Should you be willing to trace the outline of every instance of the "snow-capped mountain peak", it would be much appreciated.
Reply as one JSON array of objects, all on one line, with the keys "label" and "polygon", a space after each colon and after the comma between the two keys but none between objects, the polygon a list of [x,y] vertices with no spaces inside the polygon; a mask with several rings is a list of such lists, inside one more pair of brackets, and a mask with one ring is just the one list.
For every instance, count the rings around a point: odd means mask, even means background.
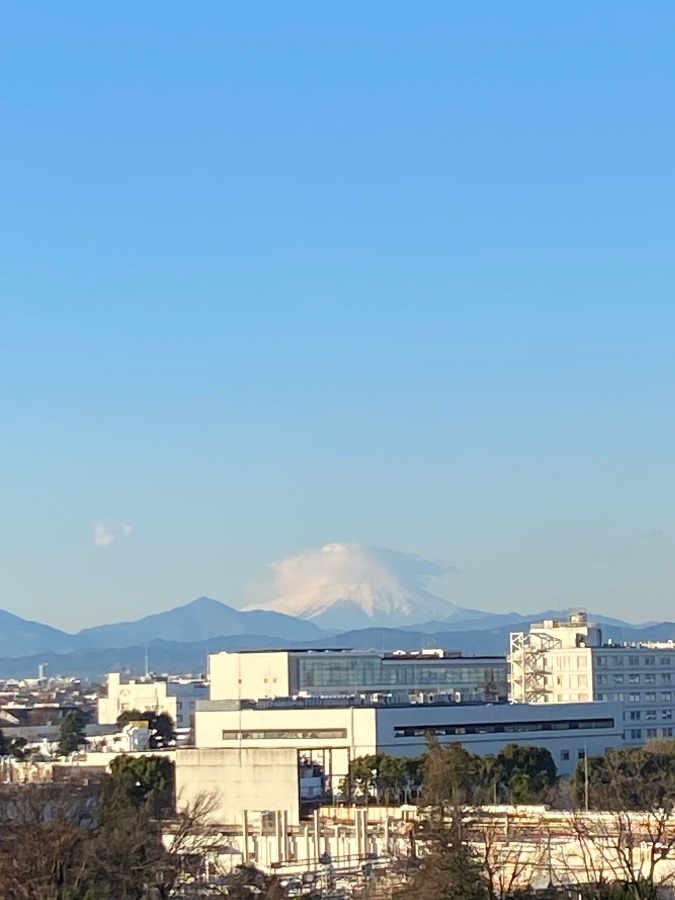
[{"label": "snow-capped mountain peak", "polygon": [[306,551],[283,559],[269,566],[268,582],[246,608],[272,610],[312,621],[323,627],[343,630],[371,625],[386,625],[392,627],[446,617],[458,610],[457,606],[428,591],[425,586],[429,580],[457,571],[452,567],[416,556],[378,548],[368,548],[355,543],[330,543],[317,550]]}]

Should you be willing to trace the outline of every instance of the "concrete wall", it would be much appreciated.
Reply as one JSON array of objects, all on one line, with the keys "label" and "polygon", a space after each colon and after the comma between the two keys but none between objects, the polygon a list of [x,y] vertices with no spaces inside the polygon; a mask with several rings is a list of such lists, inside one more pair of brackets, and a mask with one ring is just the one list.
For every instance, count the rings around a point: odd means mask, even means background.
[{"label": "concrete wall", "polygon": [[210,699],[214,700],[229,699],[257,699],[291,695],[289,653],[285,651],[263,652],[253,653],[231,653],[223,652],[209,656]]},{"label": "concrete wall", "polygon": [[244,811],[285,810],[290,824],[299,823],[299,777],[297,752],[293,749],[228,749],[193,748],[176,750],[176,788],[179,807],[190,805],[202,794],[213,796],[214,804],[210,817],[216,823],[230,822],[241,824],[244,818]]},{"label": "concrete wall", "polygon": [[201,748],[231,748],[292,749],[323,766],[328,786],[337,791],[340,782],[348,773],[349,759],[375,753],[377,744],[376,725],[376,711],[373,707],[244,709],[220,709],[218,701],[199,705],[195,718],[195,745]]}]

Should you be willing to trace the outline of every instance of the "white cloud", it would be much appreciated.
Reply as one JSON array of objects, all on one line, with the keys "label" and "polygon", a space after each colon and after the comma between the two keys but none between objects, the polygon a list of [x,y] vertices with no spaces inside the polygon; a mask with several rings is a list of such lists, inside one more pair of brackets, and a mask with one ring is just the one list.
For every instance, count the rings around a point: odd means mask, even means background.
[{"label": "white cloud", "polygon": [[251,601],[247,608],[270,609],[301,617],[313,618],[346,601],[361,607],[367,616],[391,615],[397,618],[420,615],[419,621],[437,616],[449,615],[455,607],[447,601],[429,592],[428,585],[432,580],[457,571],[454,567],[417,556],[381,548],[365,547],[356,543],[333,543],[278,560],[267,567],[266,576],[253,585]]},{"label": "white cloud", "polygon": [[130,523],[121,521],[114,522],[106,521],[97,521],[92,524],[93,542],[98,547],[105,547],[110,545],[121,538],[125,538],[131,535],[133,531],[133,527]]}]

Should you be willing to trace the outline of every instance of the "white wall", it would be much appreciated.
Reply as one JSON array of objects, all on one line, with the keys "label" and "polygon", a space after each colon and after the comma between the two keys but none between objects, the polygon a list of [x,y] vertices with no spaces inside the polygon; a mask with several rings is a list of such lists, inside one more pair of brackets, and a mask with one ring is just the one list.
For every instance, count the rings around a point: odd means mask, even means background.
[{"label": "white wall", "polygon": [[235,749],[195,748],[176,750],[176,788],[179,808],[192,804],[202,795],[210,796],[214,803],[210,817],[212,821],[242,823],[243,811],[287,810],[290,824],[299,823],[299,778],[297,752],[293,749],[269,749],[257,748]]},{"label": "white wall", "polygon": [[223,652],[209,656],[210,699],[214,700],[227,699],[257,699],[280,696],[289,696],[291,692],[289,669],[289,653],[284,651],[261,652],[252,653],[231,653]]}]

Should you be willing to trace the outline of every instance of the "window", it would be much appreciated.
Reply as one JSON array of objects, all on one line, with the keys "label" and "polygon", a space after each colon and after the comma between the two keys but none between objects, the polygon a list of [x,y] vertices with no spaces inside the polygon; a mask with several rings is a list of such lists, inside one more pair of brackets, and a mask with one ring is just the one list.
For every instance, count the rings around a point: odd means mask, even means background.
[{"label": "window", "polygon": [[596,683],[599,685],[604,685],[608,684],[608,678],[606,674],[600,674],[596,675]]},{"label": "window", "polygon": [[671,702],[672,694],[670,691],[662,691],[661,694],[661,702]]},{"label": "window", "polygon": [[672,710],[668,709],[664,710],[661,710],[661,719],[664,720],[671,720],[672,718]]},{"label": "window", "polygon": [[671,675],[670,673],[662,672],[661,675],[661,683],[664,684],[670,684],[671,682]]},{"label": "window", "polygon": [[631,710],[630,713],[629,717],[630,721],[639,721],[641,718],[641,712],[638,710]]},{"label": "window", "polygon": [[580,749],[579,751],[578,749],[578,759],[584,759],[586,754],[584,749]]},{"label": "window", "polygon": [[628,695],[628,698],[629,702],[634,703],[639,703],[641,698],[641,696],[639,692],[633,692]]},{"label": "window", "polygon": [[614,684],[623,684],[624,680],[624,678],[623,674],[618,674],[614,673],[613,680]]},{"label": "window", "polygon": [[347,737],[347,730],[338,728],[334,729],[320,729],[294,730],[274,730],[268,729],[255,731],[251,730],[242,731],[232,730],[222,730],[222,740],[302,740],[325,739],[343,739]]},{"label": "window", "polygon": [[560,757],[563,762],[569,761],[570,757],[570,751],[568,750],[561,750]]},{"label": "window", "polygon": [[601,656],[597,657],[597,663],[598,667],[606,668],[607,664],[607,658],[604,656]]},{"label": "window", "polygon": [[645,719],[650,721],[655,720],[656,720],[657,716],[657,711],[654,709],[648,709],[645,714]]},{"label": "window", "polygon": [[656,692],[646,692],[645,695],[645,701],[648,702],[656,702]]},{"label": "window", "polygon": [[653,656],[646,656],[644,662],[646,667],[647,666],[654,666],[655,664],[655,657]]},{"label": "window", "polygon": [[631,673],[629,676],[629,683],[634,684],[638,684],[640,681],[640,675],[637,673]]},{"label": "window", "polygon": [[584,656],[577,656],[577,669],[581,670],[585,670],[587,667],[587,662],[585,654]]},{"label": "window", "polygon": [[658,729],[654,728],[649,728],[646,730],[646,734],[648,739],[652,738],[656,738],[658,735]]},{"label": "window", "polygon": [[613,665],[618,668],[623,666],[624,661],[624,657],[615,655],[612,659],[613,659]]},{"label": "window", "polygon": [[630,732],[631,739],[634,740],[641,740],[642,736],[642,733],[641,729],[632,729]]},{"label": "window", "polygon": [[603,693],[597,693],[596,696],[597,700],[600,701],[604,701],[605,697]]},{"label": "window", "polygon": [[587,681],[587,676],[585,675],[579,675],[578,678],[578,687],[581,688],[585,688],[588,686]]},{"label": "window", "polygon": [[647,673],[646,673],[644,677],[645,683],[650,684],[655,684],[656,682],[656,674],[651,672]]},{"label": "window", "polygon": [[436,724],[406,725],[394,726],[394,738],[424,737],[430,733],[440,736],[468,735],[486,733],[520,733],[550,731],[585,730],[614,728],[614,721],[612,717],[582,720],[573,719],[503,722],[492,723],[484,725],[475,723],[459,724]]},{"label": "window", "polygon": [[671,727],[665,727],[661,729],[661,736],[664,737],[672,737],[673,735],[673,728]]},{"label": "window", "polygon": [[665,666],[669,666],[671,663],[670,656],[668,656],[664,654],[660,656],[660,664]]},{"label": "window", "polygon": [[639,656],[629,656],[628,661],[628,665],[631,666],[639,666]]}]

